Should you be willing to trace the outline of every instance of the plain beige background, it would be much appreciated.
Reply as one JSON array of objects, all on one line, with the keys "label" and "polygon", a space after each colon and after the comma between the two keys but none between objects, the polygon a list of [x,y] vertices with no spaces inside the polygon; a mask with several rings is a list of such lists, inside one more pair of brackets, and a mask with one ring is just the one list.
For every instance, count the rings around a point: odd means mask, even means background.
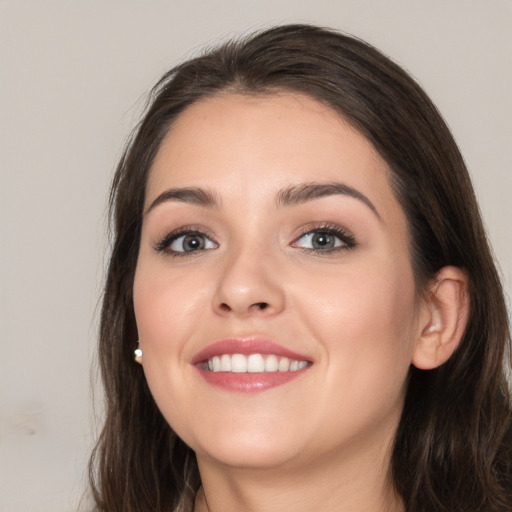
[{"label": "plain beige background", "polygon": [[94,356],[98,306],[107,246],[105,231],[105,209],[108,184],[125,139],[137,119],[146,92],[165,70],[206,44],[272,24],[295,21],[319,23],[346,31],[368,40],[403,65],[422,83],[450,124],[470,168],[485,219],[510,295],[512,284],[511,198],[512,194],[512,0],[310,0],[261,0],[77,1],[0,1],[0,203],[1,213],[0,316],[1,335],[0,382],[0,512],[61,512],[74,510],[85,485],[86,462],[94,431],[89,368]]}]

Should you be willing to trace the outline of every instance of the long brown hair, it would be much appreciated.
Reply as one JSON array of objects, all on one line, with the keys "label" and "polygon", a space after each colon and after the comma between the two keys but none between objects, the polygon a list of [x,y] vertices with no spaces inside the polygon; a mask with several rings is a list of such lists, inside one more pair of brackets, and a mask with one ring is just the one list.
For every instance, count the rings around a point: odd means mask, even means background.
[{"label": "long brown hair", "polygon": [[446,264],[463,268],[469,278],[470,316],[463,340],[452,358],[437,370],[423,371],[411,367],[406,400],[392,455],[393,481],[409,512],[473,511],[500,512],[512,509],[512,418],[510,394],[506,378],[506,358],[510,356],[510,333],[502,287],[490,251],[466,167],[447,126],[428,97],[409,75],[377,50],[362,41],[337,32],[306,25],[290,25],[273,28],[240,41],[230,42],[180,65],[164,75],[151,94],[146,113],[128,143],[115,175],[110,195],[113,246],[104,293],[99,345],[99,355],[106,400],[106,422],[90,463],[91,483],[98,511],[147,512],[191,511],[200,480],[194,453],[174,433],[155,406],[141,368],[132,361],[137,335],[132,299],[132,287],[138,252],[146,181],[159,146],[174,119],[193,102],[226,90],[251,95],[286,90],[304,93],[330,106],[369,139],[392,170],[392,187],[407,216],[411,243],[411,257],[419,292]]}]

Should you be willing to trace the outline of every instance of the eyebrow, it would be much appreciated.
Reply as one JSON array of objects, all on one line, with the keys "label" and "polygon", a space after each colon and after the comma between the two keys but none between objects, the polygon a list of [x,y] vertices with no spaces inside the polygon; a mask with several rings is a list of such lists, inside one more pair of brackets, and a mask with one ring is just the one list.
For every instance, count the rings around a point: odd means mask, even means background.
[{"label": "eyebrow", "polygon": [[207,190],[195,187],[186,187],[184,188],[170,188],[161,193],[150,205],[145,212],[145,216],[156,207],[164,202],[173,201],[182,202],[210,208],[217,207],[220,205],[220,201],[214,193]]},{"label": "eyebrow", "polygon": [[[360,201],[370,208],[380,221],[381,218],[376,208],[370,200],[363,194],[357,190],[343,183],[335,182],[322,183],[312,182],[287,187],[278,192],[276,199],[276,203],[278,207],[286,207],[304,203],[312,200],[335,195],[345,195],[356,199]],[[161,204],[170,201],[174,201],[187,203],[209,208],[220,207],[221,201],[214,192],[204,189],[196,187],[186,187],[182,188],[170,188],[161,193],[151,204],[146,210],[144,215],[146,215],[156,207]]]},{"label": "eyebrow", "polygon": [[345,195],[357,199],[369,207],[379,220],[382,220],[377,209],[371,201],[363,194],[357,190],[343,183],[337,182],[320,183],[312,182],[288,187],[280,191],[277,197],[277,202],[278,206],[291,206],[304,203],[319,198],[336,195]]}]

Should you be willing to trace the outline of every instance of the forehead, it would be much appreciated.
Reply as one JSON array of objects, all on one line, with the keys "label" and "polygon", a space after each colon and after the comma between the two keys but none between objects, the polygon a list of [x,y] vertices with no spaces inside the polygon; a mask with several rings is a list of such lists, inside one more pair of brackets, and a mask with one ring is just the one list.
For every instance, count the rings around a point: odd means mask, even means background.
[{"label": "forehead", "polygon": [[228,93],[198,101],[191,105],[177,118],[164,139],[152,167],[147,187],[146,204],[168,187],[195,186],[214,188],[221,194],[237,194],[247,199],[266,190],[270,193],[282,187],[307,182],[342,182],[372,197],[376,203],[397,205],[389,185],[389,169],[370,142],[333,109],[305,95],[290,93],[252,96]]}]

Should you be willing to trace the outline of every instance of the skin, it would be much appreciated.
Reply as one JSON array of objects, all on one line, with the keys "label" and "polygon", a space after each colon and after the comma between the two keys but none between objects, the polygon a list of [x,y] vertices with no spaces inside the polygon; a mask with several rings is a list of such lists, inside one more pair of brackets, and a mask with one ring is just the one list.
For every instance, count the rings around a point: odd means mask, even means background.
[{"label": "skin", "polygon": [[[366,139],[329,108],[305,96],[285,93],[256,97],[226,94],[197,102],[180,115],[161,145],[149,177],[140,249],[134,284],[134,304],[146,378],[163,416],[182,439],[196,451],[203,486],[197,498],[196,511],[365,511],[404,510],[401,501],[393,492],[389,476],[391,445],[401,415],[409,367],[416,357],[424,367],[434,367],[447,358],[456,345],[455,336],[446,341],[437,331],[453,318],[417,295],[410,259],[406,218],[390,187],[388,167]],[[304,355],[313,363],[301,376],[286,384],[255,393],[234,392],[207,384],[191,361],[197,353],[215,341],[234,337],[263,337]],[[276,197],[284,188],[311,183],[344,183],[369,201],[345,194],[329,195],[290,205],[277,204]],[[185,225],[206,234],[206,249],[176,255],[169,247],[156,249],[164,237]],[[355,239],[355,247],[313,251],[305,232],[325,229],[325,224],[339,227]],[[212,193],[219,205],[205,206],[182,200],[164,200],[150,207],[165,190],[178,187],[198,187]],[[447,279],[437,287],[450,296],[458,296],[460,276],[448,270]],[[172,247],[182,249],[179,238]],[[439,329],[429,329],[434,319]]]}]

